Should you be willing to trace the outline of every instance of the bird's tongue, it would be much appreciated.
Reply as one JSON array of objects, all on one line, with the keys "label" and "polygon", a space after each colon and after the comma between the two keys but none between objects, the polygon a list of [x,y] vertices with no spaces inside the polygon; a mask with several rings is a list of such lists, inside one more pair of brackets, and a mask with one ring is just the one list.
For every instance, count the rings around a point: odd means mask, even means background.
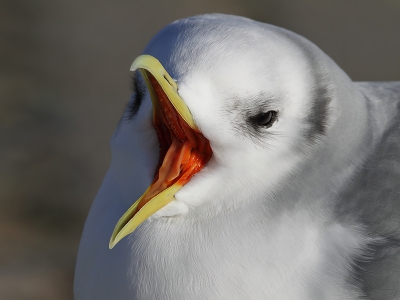
[{"label": "bird's tongue", "polygon": [[190,180],[192,176],[198,172],[203,168],[210,158],[212,153],[209,142],[201,133],[194,130],[187,124],[173,106],[157,81],[151,74],[147,74],[157,100],[154,104],[153,123],[156,130],[160,145],[160,156],[158,165],[153,182],[146,192],[142,196],[137,207],[136,212],[138,211],[151,200],[155,198],[164,198],[164,201],[170,202],[177,191]]},{"label": "bird's tongue", "polygon": [[159,194],[159,193],[173,185],[180,188],[189,181],[190,178],[196,173],[197,169],[204,167],[200,164],[191,164],[195,161],[201,161],[196,158],[196,152],[192,152],[192,148],[189,141],[182,142],[175,138],[168,150],[160,168],[159,169],[154,182],[139,203],[137,210],[140,210],[146,203]]}]

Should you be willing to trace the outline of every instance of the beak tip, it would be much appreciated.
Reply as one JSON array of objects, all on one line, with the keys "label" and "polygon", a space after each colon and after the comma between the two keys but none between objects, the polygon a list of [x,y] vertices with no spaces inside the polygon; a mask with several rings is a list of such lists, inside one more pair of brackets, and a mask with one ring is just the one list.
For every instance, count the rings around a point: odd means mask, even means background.
[{"label": "beak tip", "polygon": [[111,237],[109,243],[109,248],[110,250],[114,248],[117,243],[121,240],[121,235],[120,237],[119,232],[117,233],[114,232]]},{"label": "beak tip", "polygon": [[110,250],[114,248],[115,244],[116,244],[114,239],[112,237],[109,242],[109,248]]},{"label": "beak tip", "polygon": [[114,248],[116,244],[120,241],[120,239],[116,240],[118,239],[112,237],[109,242],[109,248],[110,250]]},{"label": "beak tip", "polygon": [[127,236],[127,235],[132,232],[127,232],[122,230],[117,233],[112,235],[110,240],[109,243],[109,249],[113,249],[123,238]]}]

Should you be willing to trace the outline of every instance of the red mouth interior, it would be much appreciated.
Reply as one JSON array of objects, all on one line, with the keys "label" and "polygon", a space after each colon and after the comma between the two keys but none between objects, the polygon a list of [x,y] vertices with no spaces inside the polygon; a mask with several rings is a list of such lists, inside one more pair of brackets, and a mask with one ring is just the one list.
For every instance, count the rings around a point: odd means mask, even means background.
[{"label": "red mouth interior", "polygon": [[137,211],[141,209],[145,204],[158,194],[167,188],[176,183],[182,186],[188,182],[191,178],[203,168],[212,156],[212,151],[208,140],[204,137],[202,133],[194,130],[186,123],[173,106],[157,81],[147,70],[146,74],[154,90],[157,100],[157,104],[153,103],[153,124],[159,140],[160,150],[159,161],[151,187],[144,196],[138,205]]}]

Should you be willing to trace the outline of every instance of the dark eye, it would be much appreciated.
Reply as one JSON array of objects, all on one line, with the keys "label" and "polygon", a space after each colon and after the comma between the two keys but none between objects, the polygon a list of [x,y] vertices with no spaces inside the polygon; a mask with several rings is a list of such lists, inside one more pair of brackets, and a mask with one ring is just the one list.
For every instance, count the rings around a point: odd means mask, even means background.
[{"label": "dark eye", "polygon": [[127,106],[127,120],[131,119],[137,114],[142,102],[144,95],[145,87],[144,87],[142,82],[139,81],[137,76],[137,72],[135,72],[132,77],[132,82],[131,86],[132,92],[131,99]]},{"label": "dark eye", "polygon": [[274,122],[276,121],[277,117],[277,112],[272,110],[265,113],[260,113],[255,116],[251,117],[251,120],[253,124],[267,128],[271,127]]}]

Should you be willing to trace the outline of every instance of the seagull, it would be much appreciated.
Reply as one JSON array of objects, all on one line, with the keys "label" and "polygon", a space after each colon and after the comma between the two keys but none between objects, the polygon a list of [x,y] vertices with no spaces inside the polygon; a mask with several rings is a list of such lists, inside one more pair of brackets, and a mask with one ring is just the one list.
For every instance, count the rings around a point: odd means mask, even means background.
[{"label": "seagull", "polygon": [[112,156],[111,164],[86,220],[77,258],[74,287],[75,299],[298,299],[400,299],[400,82],[354,82],[324,53],[307,39],[285,29],[236,16],[208,14],[175,21],[159,32],[132,65],[134,93],[111,140]]}]

